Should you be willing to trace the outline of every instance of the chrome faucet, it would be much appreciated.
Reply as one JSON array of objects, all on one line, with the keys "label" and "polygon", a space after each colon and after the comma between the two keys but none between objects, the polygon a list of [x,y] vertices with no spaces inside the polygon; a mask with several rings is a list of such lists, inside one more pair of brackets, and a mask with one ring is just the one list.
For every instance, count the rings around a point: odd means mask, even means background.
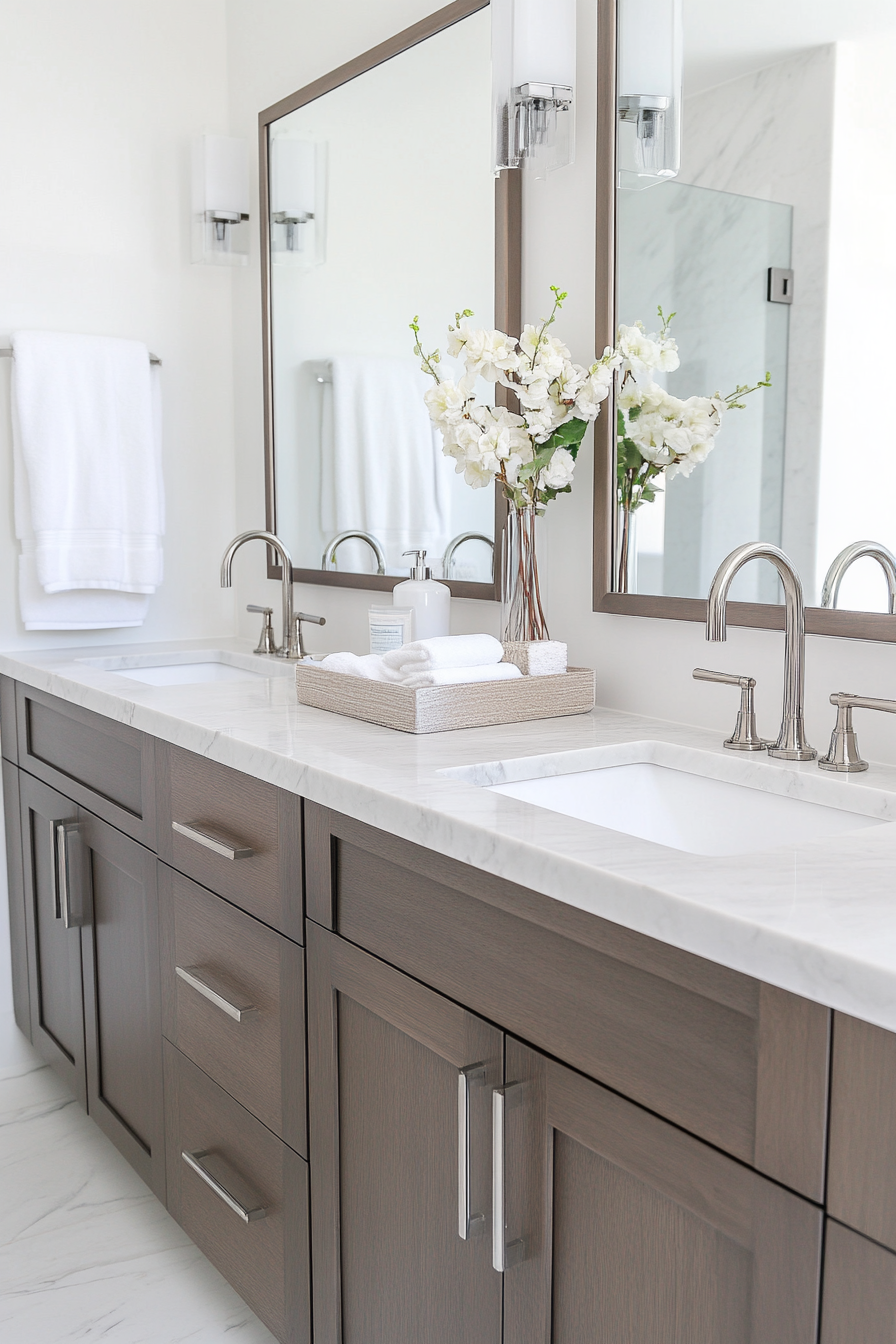
[{"label": "chrome faucet", "polygon": [[278,657],[297,660],[300,656],[298,639],[293,612],[293,599],[292,562],[290,554],[283,542],[273,533],[260,530],[243,532],[231,542],[222,559],[220,581],[223,589],[232,585],[232,564],[235,553],[245,543],[252,540],[262,540],[278,554],[282,569],[282,646],[274,650]]},{"label": "chrome faucet", "polygon": [[713,643],[726,640],[726,606],[728,591],[737,572],[748,562],[755,559],[767,559],[777,568],[784,589],[785,601],[785,645],[783,717],[777,740],[767,748],[769,756],[790,760],[803,761],[815,759],[818,752],[807,743],[803,719],[804,707],[805,628],[802,585],[792,563],[782,550],[768,543],[756,542],[739,546],[724,559],[714,576],[708,596],[706,638]]},{"label": "chrome faucet", "polygon": [[836,608],[840,585],[849,567],[858,559],[867,556],[876,560],[880,565],[885,575],[888,586],[888,610],[890,615],[896,613],[896,559],[890,550],[881,544],[867,540],[855,542],[842,550],[832,562],[825,577],[822,591],[821,604],[823,608]]},{"label": "chrome faucet", "polygon": [[448,580],[451,576],[451,568],[455,551],[467,541],[475,540],[485,543],[492,549],[492,563],[494,567],[494,558],[495,544],[493,539],[482,533],[470,531],[460,533],[450,540],[445,549],[442,561],[442,577]]},{"label": "chrome faucet", "polygon": [[327,571],[331,563],[335,566],[337,550],[342,543],[351,539],[358,539],[366,542],[373,552],[377,561],[377,575],[385,575],[385,555],[382,547],[378,540],[371,534],[360,530],[347,530],[340,533],[327,543],[322,557],[321,566],[321,571]]}]

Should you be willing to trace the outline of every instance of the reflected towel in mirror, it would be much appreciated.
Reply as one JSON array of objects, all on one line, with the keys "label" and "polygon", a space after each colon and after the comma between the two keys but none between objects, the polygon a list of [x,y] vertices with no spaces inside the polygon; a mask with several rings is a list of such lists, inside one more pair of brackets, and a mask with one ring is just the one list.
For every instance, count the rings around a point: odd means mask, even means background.
[{"label": "reflected towel in mirror", "polygon": [[[332,416],[323,416],[321,499],[321,525],[329,536],[351,528],[373,533],[385,547],[387,571],[400,574],[408,568],[401,552],[411,548],[425,548],[434,558],[442,555],[451,536],[450,489],[453,464],[441,454],[441,437],[429,417],[422,398],[430,383],[412,360],[367,356],[340,356],[332,359]],[[340,552],[340,568],[362,572],[370,568],[371,555],[363,543],[347,542]]]}]

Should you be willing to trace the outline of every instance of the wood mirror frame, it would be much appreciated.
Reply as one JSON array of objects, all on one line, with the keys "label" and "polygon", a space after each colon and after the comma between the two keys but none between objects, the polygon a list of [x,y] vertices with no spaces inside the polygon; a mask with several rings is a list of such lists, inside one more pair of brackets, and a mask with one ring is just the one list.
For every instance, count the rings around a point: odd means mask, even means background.
[{"label": "wood mirror frame", "polygon": [[[276,462],[273,423],[272,313],[271,302],[271,243],[269,219],[269,127],[280,118],[487,7],[490,0],[458,0],[259,113],[259,168],[261,243],[266,529],[277,533]],[[507,332],[519,332],[521,321],[521,254],[522,172],[508,169],[495,178],[495,327]],[[390,591],[402,576],[293,567],[293,581],[351,588]],[[507,508],[503,497],[495,490],[495,545],[492,583],[445,580],[455,597],[500,600],[501,540]],[[268,578],[279,579],[282,571],[273,552],[268,549]]]},{"label": "wood mirror frame", "polygon": [[[598,0],[596,211],[596,350],[614,344],[616,323],[616,210],[616,0]],[[595,424],[593,605],[595,611],[642,617],[705,622],[706,599],[617,593],[611,584],[616,540],[615,407],[610,396]],[[805,617],[807,633],[890,642],[896,642],[896,617],[882,613],[806,607]],[[733,625],[784,630],[784,605],[728,601],[727,620]]]}]

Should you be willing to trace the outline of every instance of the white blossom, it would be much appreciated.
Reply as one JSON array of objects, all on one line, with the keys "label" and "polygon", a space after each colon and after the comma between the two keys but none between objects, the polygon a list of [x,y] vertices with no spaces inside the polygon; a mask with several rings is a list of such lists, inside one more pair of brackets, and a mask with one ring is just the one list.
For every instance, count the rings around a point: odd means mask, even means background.
[{"label": "white blossom", "polygon": [[449,329],[449,355],[463,358],[467,372],[491,382],[504,381],[507,374],[517,371],[520,363],[520,356],[514,339],[497,330],[471,329],[464,325]]},{"label": "white blossom", "polygon": [[559,490],[571,485],[575,466],[575,461],[568,449],[561,447],[556,449],[549,463],[541,472],[541,483],[551,489]]},{"label": "white blossom", "polygon": [[652,370],[673,371],[679,367],[679,359],[676,342],[671,337],[645,333],[642,322],[637,322],[632,326],[620,325],[617,349],[622,358],[621,366],[624,372],[629,372],[638,380],[646,378]]},{"label": "white blossom", "polygon": [[446,379],[438,382],[424,393],[424,400],[432,420],[438,425],[458,423],[463,417],[468,393],[452,380]]}]

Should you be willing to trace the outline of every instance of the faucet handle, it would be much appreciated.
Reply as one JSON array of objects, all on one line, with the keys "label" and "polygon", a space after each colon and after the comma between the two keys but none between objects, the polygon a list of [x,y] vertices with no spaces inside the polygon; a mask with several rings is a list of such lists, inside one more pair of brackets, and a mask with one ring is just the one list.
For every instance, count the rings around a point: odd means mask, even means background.
[{"label": "faucet handle", "polygon": [[249,604],[246,608],[247,612],[261,614],[263,615],[263,623],[258,645],[254,651],[257,654],[274,654],[278,652],[273,633],[272,618],[273,611],[272,607],[266,607],[253,604]]},{"label": "faucet handle", "polygon": [[769,744],[758,735],[755,717],[753,692],[757,681],[749,676],[728,673],[698,668],[693,671],[693,679],[714,683],[739,686],[741,693],[741,702],[733,734],[722,744],[730,750],[761,751]]},{"label": "faucet handle", "polygon": [[856,708],[867,708],[896,714],[896,700],[881,698],[865,697],[843,692],[830,695],[830,702],[838,709],[837,718],[827,756],[818,759],[819,768],[840,773],[852,773],[867,770],[869,763],[861,758],[852,721],[852,711]]},{"label": "faucet handle", "polygon": [[323,627],[326,623],[326,618],[299,612],[294,615],[294,642],[296,647],[294,656],[301,658],[306,657],[302,629],[302,622],[311,622]]}]

